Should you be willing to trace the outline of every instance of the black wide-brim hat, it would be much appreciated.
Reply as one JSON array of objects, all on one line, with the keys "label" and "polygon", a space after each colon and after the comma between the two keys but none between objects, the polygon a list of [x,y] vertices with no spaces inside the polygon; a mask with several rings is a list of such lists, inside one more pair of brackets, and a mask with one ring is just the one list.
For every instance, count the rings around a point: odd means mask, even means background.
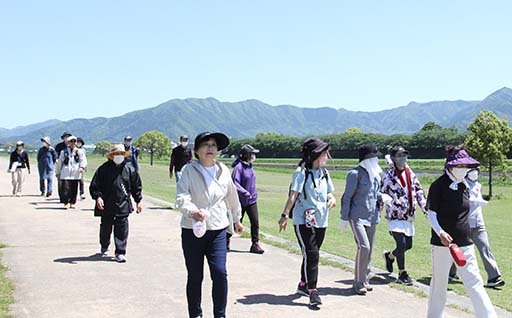
[{"label": "black wide-brim hat", "polygon": [[378,150],[376,146],[372,144],[366,144],[362,145],[358,148],[359,160],[360,161],[371,158],[376,157],[382,156],[382,153]]},{"label": "black wide-brim hat", "polygon": [[202,132],[196,136],[194,144],[194,150],[197,150],[200,145],[203,141],[209,140],[211,138],[215,139],[217,146],[217,150],[219,151],[224,149],[230,144],[229,139],[225,134],[218,132],[213,133],[209,132]]}]

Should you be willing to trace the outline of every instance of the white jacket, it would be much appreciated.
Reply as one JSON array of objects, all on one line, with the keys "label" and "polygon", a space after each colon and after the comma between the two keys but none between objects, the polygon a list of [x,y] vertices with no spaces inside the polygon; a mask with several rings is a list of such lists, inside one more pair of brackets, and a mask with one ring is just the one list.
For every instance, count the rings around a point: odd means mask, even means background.
[{"label": "white jacket", "polygon": [[194,160],[191,164],[187,164],[182,170],[182,174],[177,185],[176,205],[182,212],[181,227],[191,229],[193,224],[193,220],[190,213],[195,210],[204,209],[208,211],[209,215],[205,220],[207,230],[218,230],[232,227],[232,223],[238,223],[241,218],[241,208],[236,188],[232,180],[230,171],[223,163],[215,162],[218,167],[217,173],[209,191],[206,184],[206,181],[201,171],[200,163]]},{"label": "white jacket", "polygon": [[[87,162],[86,158],[85,153],[82,149],[75,147],[72,152],[70,148],[62,150],[59,157],[56,168],[56,173],[60,180],[81,180],[83,172],[87,166]],[[66,154],[67,152],[68,164],[65,164],[64,162],[66,158]]]}]

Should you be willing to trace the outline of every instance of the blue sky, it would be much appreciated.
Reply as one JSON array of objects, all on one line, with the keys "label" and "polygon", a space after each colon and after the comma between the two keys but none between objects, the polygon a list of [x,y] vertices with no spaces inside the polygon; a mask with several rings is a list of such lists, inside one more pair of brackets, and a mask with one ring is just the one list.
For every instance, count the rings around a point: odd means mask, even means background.
[{"label": "blue sky", "polygon": [[269,1],[211,1],[0,1],[0,127],[10,128],[54,118],[65,120],[78,117],[115,116],[133,110],[155,106],[172,98],[213,97],[223,101],[236,101],[256,98],[273,105],[288,104],[306,107],[325,106],[370,111],[400,106],[412,101],[422,102],[447,99],[480,100],[503,86],[512,87],[512,24],[510,20],[511,1]]}]

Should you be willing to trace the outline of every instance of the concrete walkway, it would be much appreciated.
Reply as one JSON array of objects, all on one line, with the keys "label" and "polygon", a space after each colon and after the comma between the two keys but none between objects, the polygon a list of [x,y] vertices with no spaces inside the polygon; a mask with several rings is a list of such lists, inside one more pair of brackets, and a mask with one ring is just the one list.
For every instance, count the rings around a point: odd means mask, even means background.
[{"label": "concrete walkway", "polygon": [[[28,176],[23,197],[11,197],[10,175],[5,174],[0,180],[0,241],[9,245],[3,252],[2,262],[9,268],[8,274],[15,284],[15,302],[11,309],[14,317],[113,317],[117,315],[124,317],[188,317],[185,292],[186,274],[180,241],[179,212],[161,208],[146,199],[144,203],[145,209],[142,214],[130,216],[130,234],[127,252],[128,263],[121,264],[97,256],[99,220],[93,217],[93,200],[78,201],[77,210],[65,210],[55,197],[48,199],[39,196],[37,173]],[[383,285],[378,285],[366,297],[354,295],[351,288],[352,273],[321,265],[319,280],[319,291],[324,303],[319,310],[310,310],[307,305],[308,299],[294,294],[299,277],[300,256],[267,245],[264,256],[247,253],[250,243],[248,239],[236,238],[232,243],[233,252],[228,255],[229,292],[228,317],[272,318],[289,317],[425,317],[427,300]],[[205,280],[203,288],[203,306],[205,317],[212,317],[211,288],[207,269],[205,269]],[[447,308],[447,317],[471,317],[467,313]],[[0,167],[7,167],[7,162],[2,157]]]}]

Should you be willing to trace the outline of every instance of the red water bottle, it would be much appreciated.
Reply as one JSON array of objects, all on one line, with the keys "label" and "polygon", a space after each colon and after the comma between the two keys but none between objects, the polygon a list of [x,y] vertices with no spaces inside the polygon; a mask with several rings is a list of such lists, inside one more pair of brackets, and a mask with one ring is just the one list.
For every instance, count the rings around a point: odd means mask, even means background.
[{"label": "red water bottle", "polygon": [[449,249],[453,259],[456,264],[461,267],[465,266],[467,262],[466,258],[463,253],[462,251],[457,244],[452,243],[450,244],[449,245]]}]

